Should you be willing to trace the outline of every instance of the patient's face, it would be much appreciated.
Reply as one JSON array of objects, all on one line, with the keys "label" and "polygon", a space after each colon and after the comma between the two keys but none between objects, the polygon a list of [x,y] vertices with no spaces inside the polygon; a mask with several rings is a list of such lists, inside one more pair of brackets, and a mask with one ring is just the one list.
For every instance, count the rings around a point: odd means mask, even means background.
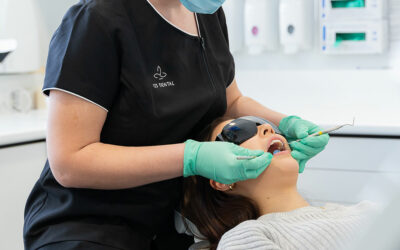
[{"label": "patient's face", "polygon": [[[275,132],[269,124],[262,124],[257,127],[257,134],[240,145],[245,148],[256,150],[271,151],[274,146],[270,146],[272,141],[279,140],[284,144],[285,150],[274,155],[270,164],[264,172],[256,179],[250,179],[236,183],[235,190],[241,194],[251,198],[254,195],[258,195],[258,192],[265,192],[267,188],[284,188],[290,185],[296,185],[299,167],[297,161],[290,155],[291,151],[286,139],[282,136],[275,133]],[[233,120],[229,120],[224,122],[223,122],[216,126],[212,134],[213,141],[216,137],[220,133],[225,125]]]}]

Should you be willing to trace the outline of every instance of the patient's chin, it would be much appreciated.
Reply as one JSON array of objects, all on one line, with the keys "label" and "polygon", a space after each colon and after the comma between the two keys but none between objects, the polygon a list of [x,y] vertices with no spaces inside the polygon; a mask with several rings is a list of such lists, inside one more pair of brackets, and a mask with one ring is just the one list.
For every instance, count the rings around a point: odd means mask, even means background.
[{"label": "patient's chin", "polygon": [[284,172],[288,172],[288,173],[292,172],[297,174],[299,169],[299,166],[297,161],[289,154],[287,155],[282,155],[274,157],[273,158],[269,167],[269,168],[277,170]]}]

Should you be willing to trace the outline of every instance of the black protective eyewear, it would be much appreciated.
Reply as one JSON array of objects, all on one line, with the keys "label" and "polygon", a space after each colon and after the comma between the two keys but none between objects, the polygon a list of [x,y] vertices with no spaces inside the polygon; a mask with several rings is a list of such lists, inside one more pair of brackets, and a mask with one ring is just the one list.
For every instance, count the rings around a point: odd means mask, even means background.
[{"label": "black protective eyewear", "polygon": [[222,141],[231,142],[237,145],[239,145],[252,137],[257,134],[257,126],[264,124],[268,124],[272,126],[276,134],[281,134],[277,126],[271,122],[265,119],[253,116],[244,116],[246,117],[241,117],[232,121],[224,126],[221,133],[217,136],[216,141]]}]

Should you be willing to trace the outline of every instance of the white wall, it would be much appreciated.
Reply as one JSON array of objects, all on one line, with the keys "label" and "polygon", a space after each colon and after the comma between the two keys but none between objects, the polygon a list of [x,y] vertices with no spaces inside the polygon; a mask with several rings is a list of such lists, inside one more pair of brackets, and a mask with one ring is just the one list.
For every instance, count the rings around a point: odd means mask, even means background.
[{"label": "white wall", "polygon": [[392,68],[396,69],[400,69],[400,1],[398,0],[390,0],[390,7],[391,11],[389,16],[390,24],[390,39],[391,47],[390,64]]},{"label": "white wall", "polygon": [[70,6],[78,2],[78,0],[65,0],[61,1],[49,0],[35,0],[34,3],[35,3],[33,11],[35,11],[38,18],[39,32],[37,35],[39,37],[40,45],[40,64],[42,69],[37,72],[33,72],[28,74],[8,74],[4,75],[0,74],[0,91],[4,94],[9,88],[20,87],[25,88],[31,92],[34,97],[35,93],[39,92],[43,84],[44,74],[44,67],[45,67],[50,40],[54,32],[61,22],[62,18]]},{"label": "white wall", "polygon": [[42,55],[41,62],[44,67],[46,61],[48,50],[49,43],[52,36],[54,32],[57,28],[61,22],[62,18],[70,6],[78,2],[78,0],[64,0],[60,1],[50,0],[35,0],[39,18],[41,47],[41,53]]}]

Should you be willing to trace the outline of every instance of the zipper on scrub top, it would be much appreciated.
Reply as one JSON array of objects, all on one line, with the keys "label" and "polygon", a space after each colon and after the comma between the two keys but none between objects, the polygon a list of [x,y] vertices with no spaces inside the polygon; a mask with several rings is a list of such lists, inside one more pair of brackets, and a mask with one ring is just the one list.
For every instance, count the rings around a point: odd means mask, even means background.
[{"label": "zipper on scrub top", "polygon": [[195,15],[196,19],[196,23],[198,32],[199,39],[201,46],[203,60],[205,64],[207,72],[208,75],[213,89],[213,94],[215,98],[216,95],[216,90],[213,78],[209,69],[209,66],[206,54],[205,41],[201,34],[198,20],[197,15],[196,13]]},{"label": "zipper on scrub top", "polygon": [[205,42],[203,37],[198,37],[200,38],[200,42],[202,47],[202,54],[203,60],[205,64],[208,75],[212,86],[214,95],[216,95],[216,90],[213,78],[209,69],[209,66],[206,54],[205,47]]}]

